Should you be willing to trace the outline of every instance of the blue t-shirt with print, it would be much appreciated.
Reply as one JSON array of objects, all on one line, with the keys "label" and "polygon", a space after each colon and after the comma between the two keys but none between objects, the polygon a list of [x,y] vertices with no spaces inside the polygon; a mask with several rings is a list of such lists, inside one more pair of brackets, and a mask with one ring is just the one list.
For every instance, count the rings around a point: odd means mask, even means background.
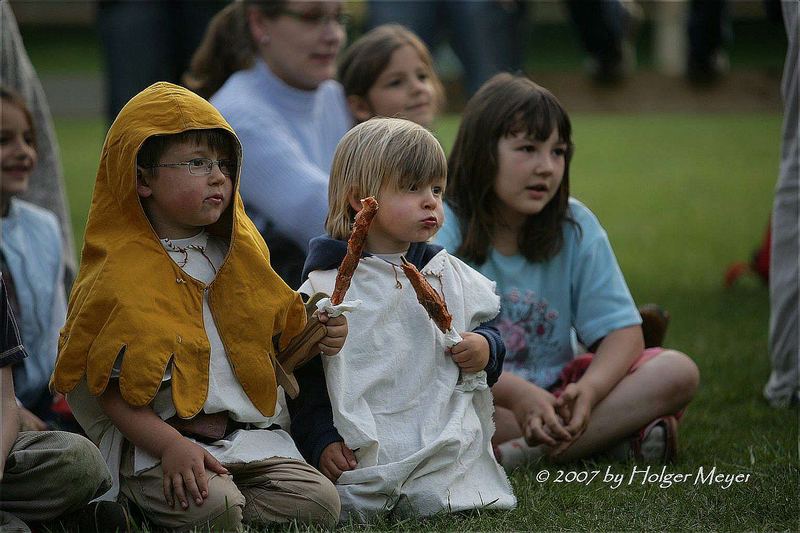
[{"label": "blue t-shirt with print", "polygon": [[[469,264],[497,284],[497,291],[501,298],[501,311],[494,324],[500,331],[507,349],[504,369],[545,388],[552,387],[562,369],[575,355],[572,341],[573,333],[587,347],[615,330],[641,323],[641,319],[612,250],[606,233],[593,213],[577,199],[569,198],[570,215],[580,228],[568,222],[564,224],[564,241],[560,252],[548,261],[537,263],[530,262],[520,255],[506,256],[491,248],[486,262],[481,265]],[[453,254],[462,241],[456,214],[445,205],[445,224],[434,240]]]}]

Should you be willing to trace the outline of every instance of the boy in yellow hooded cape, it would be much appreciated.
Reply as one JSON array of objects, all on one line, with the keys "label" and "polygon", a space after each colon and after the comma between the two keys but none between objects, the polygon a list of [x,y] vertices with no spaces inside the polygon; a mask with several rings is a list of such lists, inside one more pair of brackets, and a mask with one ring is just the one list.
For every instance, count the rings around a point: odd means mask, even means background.
[{"label": "boy in yellow hooded cape", "polygon": [[[77,419],[104,454],[115,483],[104,499],[115,499],[120,492],[157,526],[185,529],[211,522],[212,527],[239,528],[242,523],[300,521],[330,524],[340,516],[338,494],[330,482],[302,459],[290,436],[273,423],[278,414],[275,347],[283,348],[305,327],[306,315],[302,300],[271,269],[266,245],[244,211],[238,188],[241,147],[231,127],[207,101],[178,86],[158,82],[137,95],[120,111],[105,140],[87,224],[79,273],[70,297],[67,322],[61,333],[53,387],[67,395]],[[345,318],[322,317],[328,332],[318,349],[332,356],[342,347],[347,330]]]}]

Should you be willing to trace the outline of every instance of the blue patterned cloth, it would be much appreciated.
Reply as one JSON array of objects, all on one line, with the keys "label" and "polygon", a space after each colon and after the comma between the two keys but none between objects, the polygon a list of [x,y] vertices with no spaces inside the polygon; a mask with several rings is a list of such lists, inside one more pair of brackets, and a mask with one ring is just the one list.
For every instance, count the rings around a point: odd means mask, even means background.
[{"label": "blue patterned cloth", "polygon": [[[575,356],[574,343],[575,335],[587,347],[615,330],[641,323],[641,319],[612,250],[606,233],[593,213],[579,201],[571,198],[569,205],[571,215],[581,229],[567,222],[564,226],[564,243],[559,253],[547,262],[531,263],[521,255],[505,256],[492,248],[485,264],[471,266],[496,283],[501,300],[501,311],[494,324],[500,332],[507,348],[504,369],[547,389],[555,383],[561,370]],[[449,206],[445,206],[445,225],[435,238],[435,242],[454,254],[461,241],[457,218]]]}]

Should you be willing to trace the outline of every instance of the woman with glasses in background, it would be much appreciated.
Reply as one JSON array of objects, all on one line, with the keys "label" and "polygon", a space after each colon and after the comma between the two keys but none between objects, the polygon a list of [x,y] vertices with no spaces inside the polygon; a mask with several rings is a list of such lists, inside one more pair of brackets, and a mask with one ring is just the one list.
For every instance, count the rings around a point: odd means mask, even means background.
[{"label": "woman with glasses in background", "polygon": [[240,189],[247,212],[261,232],[270,248],[272,266],[290,286],[297,289],[309,239],[323,233],[327,209],[327,193],[330,164],[338,141],[353,125],[341,86],[334,79],[336,58],[345,40],[346,16],[340,1],[308,2],[293,0],[275,1],[243,0],[229,5],[213,19],[184,79],[185,85],[210,101],[234,128],[242,144],[244,156]]}]

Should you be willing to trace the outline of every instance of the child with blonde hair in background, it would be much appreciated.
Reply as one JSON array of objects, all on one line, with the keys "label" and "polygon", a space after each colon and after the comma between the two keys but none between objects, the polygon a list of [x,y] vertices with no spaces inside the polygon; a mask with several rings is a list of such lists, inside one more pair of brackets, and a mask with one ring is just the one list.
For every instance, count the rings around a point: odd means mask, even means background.
[{"label": "child with blonde hair in background", "polygon": [[416,34],[401,25],[385,24],[370,30],[347,48],[338,69],[338,77],[343,86],[349,107],[356,122],[362,122],[376,116],[403,118],[429,128],[444,102],[444,89],[434,69],[433,60],[427,47]]},{"label": "child with blonde hair in background", "polygon": [[[309,461],[335,482],[342,501],[342,519],[366,520],[378,514],[425,515],[479,508],[508,509],[517,504],[507,479],[492,455],[492,398],[487,386],[497,380],[505,351],[497,330],[484,324],[498,314],[499,302],[493,283],[428,241],[443,223],[442,200],[446,184],[446,157],[436,138],[422,126],[399,118],[374,118],[355,127],[342,139],[335,154],[329,189],[328,235],[311,240],[301,293],[331,293],[362,198],[374,196],[379,206],[366,237],[365,250],[346,297],[363,301],[349,316],[350,334],[339,356],[314,361],[300,371],[301,394],[297,402],[291,403],[293,436]],[[415,265],[443,297],[463,340],[447,350],[444,336],[419,303],[413,287],[401,270],[402,256]],[[470,386],[459,380],[462,373],[478,373],[486,378]]]}]

